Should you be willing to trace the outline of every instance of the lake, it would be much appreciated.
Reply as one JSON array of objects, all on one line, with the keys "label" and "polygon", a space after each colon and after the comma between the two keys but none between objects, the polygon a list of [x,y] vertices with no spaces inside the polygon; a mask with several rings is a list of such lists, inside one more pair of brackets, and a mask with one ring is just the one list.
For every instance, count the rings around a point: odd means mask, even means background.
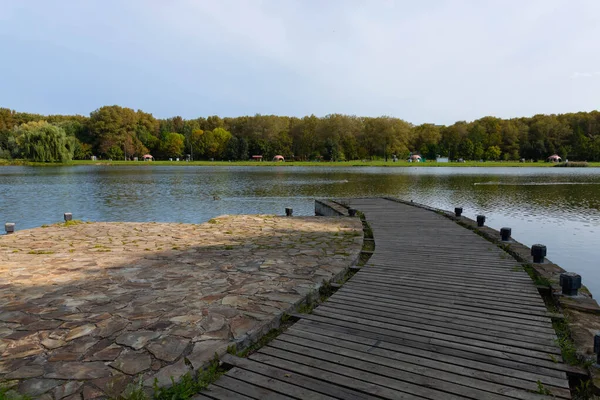
[{"label": "lake", "polygon": [[154,166],[146,164],[139,166],[5,167],[0,167],[0,222],[15,222],[18,230],[62,221],[63,212],[72,212],[75,219],[95,221],[144,221],[200,223],[221,214],[252,214],[257,213],[284,214],[284,207],[293,207],[295,215],[314,215],[314,199],[328,197],[393,196],[449,210],[462,205],[465,216],[486,215],[486,224],[497,229],[504,226],[511,227],[515,239],[530,246],[537,242],[548,246],[548,258],[567,270],[581,274],[585,285],[595,294],[600,296],[600,168],[373,168],[277,167],[228,167]]}]

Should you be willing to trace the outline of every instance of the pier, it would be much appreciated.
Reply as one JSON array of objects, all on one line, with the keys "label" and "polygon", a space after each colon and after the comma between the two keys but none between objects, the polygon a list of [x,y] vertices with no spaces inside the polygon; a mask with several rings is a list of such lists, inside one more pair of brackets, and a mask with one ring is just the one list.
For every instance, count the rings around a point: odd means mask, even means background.
[{"label": "pier", "polygon": [[194,399],[488,399],[492,400],[553,398],[571,399],[567,374],[574,369],[563,361],[551,318],[537,289],[520,262],[492,243],[436,212],[386,199],[351,199],[347,205],[363,213],[374,235],[375,249],[367,263],[329,298],[310,313],[295,315],[299,320],[275,339],[247,358],[225,355],[222,359],[232,369]]}]

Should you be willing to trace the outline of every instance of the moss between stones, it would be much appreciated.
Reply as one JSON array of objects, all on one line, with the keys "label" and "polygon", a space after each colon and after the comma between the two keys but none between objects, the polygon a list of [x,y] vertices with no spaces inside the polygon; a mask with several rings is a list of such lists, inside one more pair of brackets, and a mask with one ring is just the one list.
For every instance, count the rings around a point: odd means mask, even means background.
[{"label": "moss between stones", "polygon": [[177,383],[172,377],[172,385],[168,387],[159,387],[156,379],[153,387],[151,396],[148,390],[143,387],[143,380],[140,378],[136,384],[132,384],[128,386],[123,395],[112,400],[146,400],[150,399],[169,400],[182,400],[191,398],[196,394],[208,388],[209,385],[213,383],[222,375],[227,372],[227,368],[221,365],[217,355],[213,359],[205,368],[194,375],[190,373],[184,374]]}]

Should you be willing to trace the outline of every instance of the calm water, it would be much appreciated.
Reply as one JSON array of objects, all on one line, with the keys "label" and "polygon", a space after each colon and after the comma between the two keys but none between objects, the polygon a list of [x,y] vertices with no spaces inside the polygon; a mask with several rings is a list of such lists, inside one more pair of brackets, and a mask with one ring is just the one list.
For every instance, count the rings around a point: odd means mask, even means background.
[{"label": "calm water", "polygon": [[285,207],[293,207],[295,215],[313,215],[315,197],[393,196],[451,210],[456,206],[462,206],[466,215],[486,214],[488,225],[495,228],[512,227],[514,238],[528,245],[542,243],[548,245],[548,257],[566,269],[580,273],[585,284],[596,296],[600,294],[600,169],[542,168],[344,168],[276,167],[166,167],[145,165],[138,167],[113,167],[91,166],[38,168],[26,167],[0,167],[0,222],[16,222],[18,230],[61,221],[63,212],[73,212],[74,218],[95,221],[149,221],[199,223],[221,214],[252,213],[268,213],[283,214]]}]

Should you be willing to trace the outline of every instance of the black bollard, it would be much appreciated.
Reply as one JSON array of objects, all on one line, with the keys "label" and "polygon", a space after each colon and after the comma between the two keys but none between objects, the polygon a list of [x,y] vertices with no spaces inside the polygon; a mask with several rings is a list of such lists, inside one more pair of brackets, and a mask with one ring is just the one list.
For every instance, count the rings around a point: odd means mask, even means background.
[{"label": "black bollard", "polygon": [[455,211],[455,216],[457,217],[461,217],[463,210],[463,208],[461,207],[456,207],[454,211]]},{"label": "black bollard", "polygon": [[598,364],[596,365],[600,365],[600,332],[596,332],[594,336],[594,344],[593,348],[595,354],[596,352],[597,359],[596,363]]},{"label": "black bollard", "polygon": [[484,215],[477,215],[476,219],[477,221],[477,226],[480,227],[484,226],[485,222],[486,219]]},{"label": "black bollard", "polygon": [[578,291],[581,287],[581,276],[575,273],[571,272],[560,273],[560,284],[562,288],[562,294],[568,296],[576,296],[578,293]]},{"label": "black bollard", "polygon": [[509,241],[511,236],[511,228],[507,227],[503,227],[500,231],[501,239],[503,241]]},{"label": "black bollard", "polygon": [[536,263],[543,263],[547,252],[546,246],[541,244],[534,244],[531,248],[531,254],[533,257],[533,262]]},{"label": "black bollard", "polygon": [[72,219],[72,213],[64,213],[64,218],[65,222],[71,221]]},{"label": "black bollard", "polygon": [[351,217],[357,216],[356,215],[357,210],[352,208],[349,208],[348,211],[348,215]]},{"label": "black bollard", "polygon": [[6,234],[10,234],[14,233],[15,229],[15,223],[5,223],[5,228]]},{"label": "black bollard", "polygon": [[285,210],[286,216],[291,217],[293,214],[293,209],[291,208],[285,208]]}]

